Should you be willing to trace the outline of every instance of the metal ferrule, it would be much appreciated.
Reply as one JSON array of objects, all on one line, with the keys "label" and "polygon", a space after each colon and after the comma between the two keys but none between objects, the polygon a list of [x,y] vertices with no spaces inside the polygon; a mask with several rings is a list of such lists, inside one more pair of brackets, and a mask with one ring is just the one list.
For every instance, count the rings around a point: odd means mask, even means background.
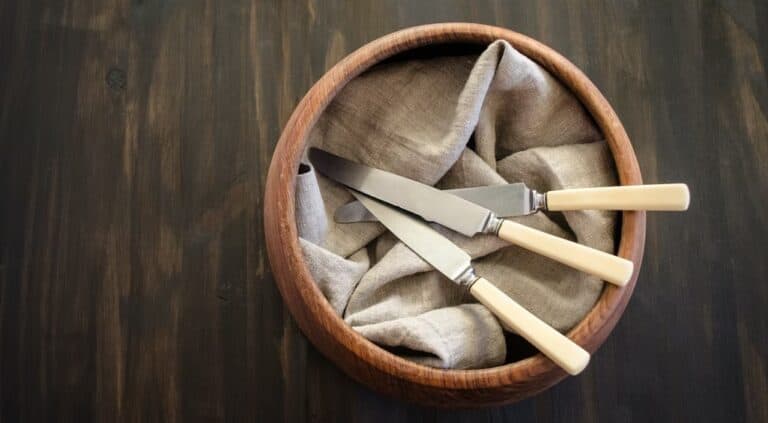
[{"label": "metal ferrule", "polygon": [[456,278],[454,280],[458,285],[468,289],[472,286],[473,283],[479,279],[474,270],[473,267],[470,266],[466,269]]},{"label": "metal ferrule", "polygon": [[543,210],[547,210],[546,194],[539,193],[534,190],[530,190],[530,202],[532,206],[532,211]]},{"label": "metal ferrule", "polygon": [[502,224],[504,220],[495,215],[492,212],[489,216],[487,221],[484,227],[483,233],[490,234],[497,234],[500,229]]}]

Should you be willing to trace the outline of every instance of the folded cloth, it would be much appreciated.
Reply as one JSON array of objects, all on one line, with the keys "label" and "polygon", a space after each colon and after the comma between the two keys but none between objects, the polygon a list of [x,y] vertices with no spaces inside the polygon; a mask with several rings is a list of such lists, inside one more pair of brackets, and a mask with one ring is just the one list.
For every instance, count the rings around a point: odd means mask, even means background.
[{"label": "folded cloth", "polygon": [[[311,133],[310,144],[355,161],[390,171],[443,189],[520,182],[540,191],[616,184],[615,168],[605,141],[577,99],[546,71],[505,42],[497,40],[479,55],[414,58],[384,62],[351,81],[328,106]],[[502,365],[507,354],[503,328],[489,311],[451,281],[442,276],[389,233],[377,222],[338,224],[331,219],[336,208],[354,199],[345,188],[304,165],[296,187],[296,215],[302,249],[312,275],[333,307],[355,330],[374,342],[419,363],[436,367],[466,369]],[[580,321],[595,303],[604,285],[600,280],[484,234],[469,238],[440,227],[435,227],[472,256],[477,272],[556,329],[566,331]],[[616,212],[575,211],[563,213],[541,213],[513,219],[523,224],[612,253],[615,247]]]}]

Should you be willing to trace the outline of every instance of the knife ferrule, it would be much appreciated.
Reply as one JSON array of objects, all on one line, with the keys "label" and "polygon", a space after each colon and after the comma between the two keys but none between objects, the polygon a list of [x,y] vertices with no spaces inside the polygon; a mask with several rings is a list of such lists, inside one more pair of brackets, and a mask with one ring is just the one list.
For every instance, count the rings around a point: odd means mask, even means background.
[{"label": "knife ferrule", "polygon": [[486,221],[483,227],[483,233],[496,235],[500,229],[502,224],[504,220],[493,213],[489,213]]},{"label": "knife ferrule", "polygon": [[531,209],[531,213],[535,212],[539,210],[547,210],[547,198],[545,193],[539,193],[535,190],[530,190],[530,202],[532,206]]},{"label": "knife ferrule", "polygon": [[471,288],[471,286],[480,278],[476,274],[474,268],[471,266],[469,266],[457,277],[453,281],[458,284],[458,285],[467,289]]}]

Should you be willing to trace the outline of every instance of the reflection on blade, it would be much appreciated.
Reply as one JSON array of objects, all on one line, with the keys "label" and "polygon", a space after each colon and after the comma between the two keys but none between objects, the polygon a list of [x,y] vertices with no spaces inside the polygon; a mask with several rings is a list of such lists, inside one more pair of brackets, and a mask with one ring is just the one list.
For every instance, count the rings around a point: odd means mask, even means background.
[{"label": "reflection on blade", "polygon": [[360,192],[418,215],[427,221],[436,222],[468,236],[484,231],[492,215],[491,211],[459,197],[441,191],[433,187],[384,171],[355,163],[312,147],[309,152],[310,161],[322,173],[331,178]]},{"label": "reflection on blade", "polygon": [[463,250],[421,220],[365,195],[357,192],[351,191],[356,198],[386,227],[399,239],[424,260],[451,280],[457,281],[471,269],[471,257]]}]

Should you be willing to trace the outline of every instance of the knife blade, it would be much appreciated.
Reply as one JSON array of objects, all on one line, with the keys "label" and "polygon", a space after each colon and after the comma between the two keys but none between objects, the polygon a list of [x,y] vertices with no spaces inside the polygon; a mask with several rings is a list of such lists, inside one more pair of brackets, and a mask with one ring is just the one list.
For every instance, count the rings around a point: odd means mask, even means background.
[{"label": "knife blade", "polygon": [[633,272],[633,263],[628,260],[536,230],[512,221],[501,219],[488,209],[459,197],[441,191],[435,188],[389,172],[356,163],[316,148],[310,148],[309,159],[318,170],[332,179],[358,191],[413,213],[428,221],[438,223],[466,236],[472,236],[478,233],[493,234],[504,240],[582,271],[595,275],[608,282],[621,286],[628,282]]},{"label": "knife blade", "polygon": [[[539,209],[540,205],[535,204],[537,200],[540,201],[541,195],[529,189],[522,183],[497,185],[445,190],[442,191],[462,198],[488,209],[500,217],[507,217],[524,215],[532,213]],[[334,214],[335,221],[341,223],[352,223],[364,221],[376,221],[375,217],[358,201],[353,201],[337,208]]]},{"label": "knife blade", "polygon": [[545,355],[570,374],[575,375],[581,372],[589,362],[590,354],[571,340],[538,318],[508,296],[489,281],[476,275],[471,263],[471,258],[467,253],[422,221],[379,201],[360,193],[350,190],[355,197],[387,228],[416,254],[449,279],[458,284],[468,288],[470,293],[485,306],[507,327],[512,329],[535,346]]},{"label": "knife blade", "polygon": [[[573,210],[635,210],[658,211],[682,211],[688,208],[690,196],[688,187],[683,183],[601,187],[555,190],[543,193],[530,189],[523,183],[512,183],[499,185],[444,190],[444,192],[458,196],[490,210],[500,217],[512,217],[526,215],[542,210],[558,211]],[[341,223],[352,223],[377,220],[360,202],[354,201],[338,207],[334,214],[335,221]]]}]

